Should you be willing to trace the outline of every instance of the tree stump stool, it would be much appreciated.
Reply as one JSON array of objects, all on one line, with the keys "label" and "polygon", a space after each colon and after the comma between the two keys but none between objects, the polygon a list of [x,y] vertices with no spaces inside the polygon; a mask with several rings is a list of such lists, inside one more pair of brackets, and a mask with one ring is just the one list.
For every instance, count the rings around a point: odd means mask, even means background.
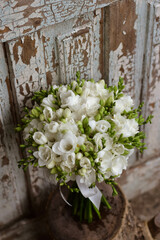
[{"label": "tree stump stool", "polygon": [[72,212],[72,208],[65,203],[61,197],[58,188],[54,193],[48,206],[47,215],[47,224],[49,229],[50,235],[52,240],[101,240],[153,240],[148,230],[145,229],[143,224],[139,223],[134,215],[131,207],[119,186],[117,186],[118,196],[113,197],[111,187],[105,184],[99,184],[99,188],[107,198],[112,208],[111,210],[107,209],[108,208],[102,205],[100,210],[102,218],[100,221],[95,214],[93,222],[89,224],[86,222],[79,222],[79,220],[73,217]]}]

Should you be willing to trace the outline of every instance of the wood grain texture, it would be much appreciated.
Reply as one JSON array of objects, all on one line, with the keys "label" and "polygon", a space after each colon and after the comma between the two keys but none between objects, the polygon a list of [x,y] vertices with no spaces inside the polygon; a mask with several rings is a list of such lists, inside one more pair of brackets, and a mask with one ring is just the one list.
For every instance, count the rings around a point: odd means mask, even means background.
[{"label": "wood grain texture", "polygon": [[141,195],[148,191],[152,190],[153,189],[158,186],[159,186],[160,182],[160,173],[159,175],[160,169],[160,157],[157,158],[153,159],[152,159],[144,163],[139,164],[138,167],[136,166],[130,169],[129,169],[125,172],[123,174],[119,179],[117,179],[119,184],[120,184],[126,196],[129,200]]},{"label": "wood grain texture", "polygon": [[27,213],[28,209],[28,201],[26,185],[25,177],[23,172],[17,167],[17,163],[20,159],[20,155],[18,146],[17,137],[14,131],[14,121],[13,123],[14,115],[14,111],[15,109],[13,103],[11,86],[10,85],[9,77],[2,44],[0,44],[0,228],[4,228],[4,225],[23,215]]},{"label": "wood grain texture", "polygon": [[[24,106],[30,107],[32,106],[31,99],[33,92],[38,90],[42,87],[43,89],[47,88],[47,82],[45,66],[44,60],[45,62],[43,47],[43,43],[40,33],[34,33],[24,37],[7,43],[7,51],[9,64],[11,73],[12,87],[14,94],[14,100],[16,105],[17,111],[17,117],[19,120]],[[50,182],[46,176],[47,169],[41,169],[30,167],[28,174],[28,182],[30,194],[34,210],[39,213],[44,210],[43,209],[49,194],[52,188]]]},{"label": "wood grain texture", "polygon": [[47,230],[47,228],[45,218],[39,218],[35,219],[25,219],[18,221],[7,229],[7,231],[5,230],[1,231],[0,234],[0,240],[51,240],[51,239]]},{"label": "wood grain texture", "polygon": [[[143,61],[145,48],[145,44],[147,17],[147,5],[146,1],[132,1],[124,0],[113,4],[106,8],[105,15],[105,77],[108,81],[109,85],[117,84],[120,76],[124,77],[126,87],[125,88],[125,92],[130,95],[134,99],[135,107],[139,106],[141,99],[141,92],[143,72]],[[136,164],[138,160],[137,153],[135,153],[130,159],[129,164],[130,166]]]},{"label": "wood grain texture", "polygon": [[143,93],[143,99],[145,103],[145,111],[144,113],[146,117],[150,114],[154,115],[154,117],[151,125],[145,126],[144,130],[146,134],[146,141],[148,149],[144,152],[143,159],[149,159],[160,155],[160,150],[159,146],[160,138],[160,128],[159,130],[160,122],[160,93],[159,95],[160,87],[160,29],[160,4],[155,3],[149,5],[149,20],[147,40],[146,50],[145,65],[144,70]]},{"label": "wood grain texture", "polygon": [[72,18],[77,17],[85,13],[93,11],[99,8],[102,8],[118,0],[71,0],[67,1],[57,0],[56,1],[50,0],[23,0],[21,1],[17,0],[13,1],[9,0],[1,0],[0,5],[0,40],[4,42],[24,35],[38,30],[43,27],[47,27],[52,25],[56,23],[62,22]]}]

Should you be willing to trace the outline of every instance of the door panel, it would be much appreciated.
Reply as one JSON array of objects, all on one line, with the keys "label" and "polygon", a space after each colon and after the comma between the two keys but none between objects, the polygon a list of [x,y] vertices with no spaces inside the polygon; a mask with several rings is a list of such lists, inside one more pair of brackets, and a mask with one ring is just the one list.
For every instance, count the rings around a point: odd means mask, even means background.
[{"label": "door panel", "polygon": [[13,120],[15,115],[14,113],[15,109],[13,103],[12,94],[9,79],[8,71],[3,49],[2,44],[0,44],[0,229],[4,227],[4,225],[14,220],[25,213],[26,215],[28,211],[28,199],[26,182],[24,174],[21,170],[17,168],[17,162],[20,158],[19,145],[18,147],[19,142],[16,136],[15,136]]}]

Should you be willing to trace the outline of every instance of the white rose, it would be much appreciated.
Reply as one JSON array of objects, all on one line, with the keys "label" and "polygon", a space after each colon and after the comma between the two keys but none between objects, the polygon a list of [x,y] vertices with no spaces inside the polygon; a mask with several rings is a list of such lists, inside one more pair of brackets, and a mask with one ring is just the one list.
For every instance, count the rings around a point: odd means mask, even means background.
[{"label": "white rose", "polygon": [[91,164],[90,160],[86,157],[82,157],[80,160],[80,165],[82,168],[89,169],[91,168]]},{"label": "white rose", "polygon": [[33,134],[33,138],[36,143],[41,145],[47,143],[48,140],[47,139],[45,135],[41,132],[36,132]]},{"label": "white rose", "polygon": [[131,107],[133,107],[133,101],[131,97],[129,96],[122,96],[124,97],[119,98],[121,99],[115,100],[115,104],[116,103],[113,109],[114,111],[114,113],[122,113],[125,109],[127,112],[131,110]]},{"label": "white rose", "polygon": [[43,111],[44,117],[46,121],[48,121],[48,118],[51,122],[54,118],[55,120],[55,112],[53,112],[52,108],[48,107],[45,107]]},{"label": "white rose", "polygon": [[115,114],[114,117],[113,121],[116,123],[116,134],[118,135],[123,134],[123,138],[124,137],[134,136],[137,132],[138,134],[138,128],[139,128],[138,124],[135,119],[127,119],[119,114]]},{"label": "white rose", "polygon": [[53,121],[50,123],[45,125],[44,130],[50,133],[56,133],[58,129],[59,125],[57,122]]},{"label": "white rose", "polygon": [[63,136],[63,139],[62,139],[58,142],[55,143],[52,148],[53,152],[54,152],[59,155],[68,154],[74,152],[77,145],[77,138],[73,133],[69,131],[68,133]]},{"label": "white rose", "polygon": [[44,166],[48,163],[49,163],[52,158],[52,150],[47,146],[43,146],[45,147],[39,147],[39,150],[33,154],[37,159],[38,157],[38,162],[39,166]]},{"label": "white rose", "polygon": [[122,174],[123,169],[126,169],[127,165],[127,161],[126,157],[122,156],[118,156],[116,157],[112,160],[112,164],[111,169],[113,175],[118,175]]},{"label": "white rose", "polygon": [[104,120],[101,120],[97,122],[96,125],[96,130],[99,132],[103,133],[107,132],[108,128],[110,128],[110,123],[108,121]]},{"label": "white rose", "polygon": [[71,111],[75,111],[78,110],[80,101],[80,99],[79,95],[75,95],[73,91],[71,90],[70,90],[66,92],[62,92],[60,95],[61,101],[62,106],[61,104],[62,109],[63,108],[69,107]]},{"label": "white rose", "polygon": [[108,150],[112,149],[112,146],[113,142],[112,137],[111,139],[107,133],[97,133],[93,138],[96,144],[95,150],[98,151],[100,147],[101,150],[103,148],[102,139],[106,140],[104,142],[104,146],[106,150]]},{"label": "white rose", "polygon": [[51,94],[49,95],[47,96],[49,97],[44,98],[42,101],[41,105],[45,107],[57,107],[57,105],[56,105],[52,102],[57,100],[52,96],[54,95]]}]

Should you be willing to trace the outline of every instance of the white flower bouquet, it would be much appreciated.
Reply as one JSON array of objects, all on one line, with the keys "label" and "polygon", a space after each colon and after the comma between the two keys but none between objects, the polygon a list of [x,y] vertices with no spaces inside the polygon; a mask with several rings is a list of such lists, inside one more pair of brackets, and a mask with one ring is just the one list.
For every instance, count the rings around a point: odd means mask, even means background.
[{"label": "white flower bouquet", "polygon": [[[71,201],[74,215],[78,215],[80,220],[85,219],[90,223],[93,217],[92,210],[96,212],[99,218],[102,218],[99,209],[101,202],[110,208],[110,204],[96,186],[96,182],[104,182],[111,185],[113,191],[113,195],[117,195],[115,178],[120,176],[123,170],[127,168],[128,158],[133,152],[135,147],[142,152],[145,149],[143,140],[145,136],[143,132],[139,131],[139,125],[145,124],[151,122],[152,116],[150,116],[145,120],[140,113],[143,103],[137,109],[133,109],[133,100],[128,96],[122,93],[124,87],[122,78],[119,79],[118,86],[107,86],[104,80],[96,82],[92,79],[87,81],[81,78],[78,71],[76,81],[72,81],[70,84],[58,86],[54,85],[48,90],[43,90],[34,93],[32,100],[34,100],[34,104],[32,109],[24,108],[26,113],[21,123],[16,128],[17,131],[23,131],[24,143],[21,147],[27,150],[28,154],[25,158],[19,161],[18,165],[26,170],[29,164],[33,164],[34,167],[46,167],[55,178],[55,182],[61,186],[66,185],[71,192]],[[75,181],[71,187],[68,183],[70,181]]]}]

